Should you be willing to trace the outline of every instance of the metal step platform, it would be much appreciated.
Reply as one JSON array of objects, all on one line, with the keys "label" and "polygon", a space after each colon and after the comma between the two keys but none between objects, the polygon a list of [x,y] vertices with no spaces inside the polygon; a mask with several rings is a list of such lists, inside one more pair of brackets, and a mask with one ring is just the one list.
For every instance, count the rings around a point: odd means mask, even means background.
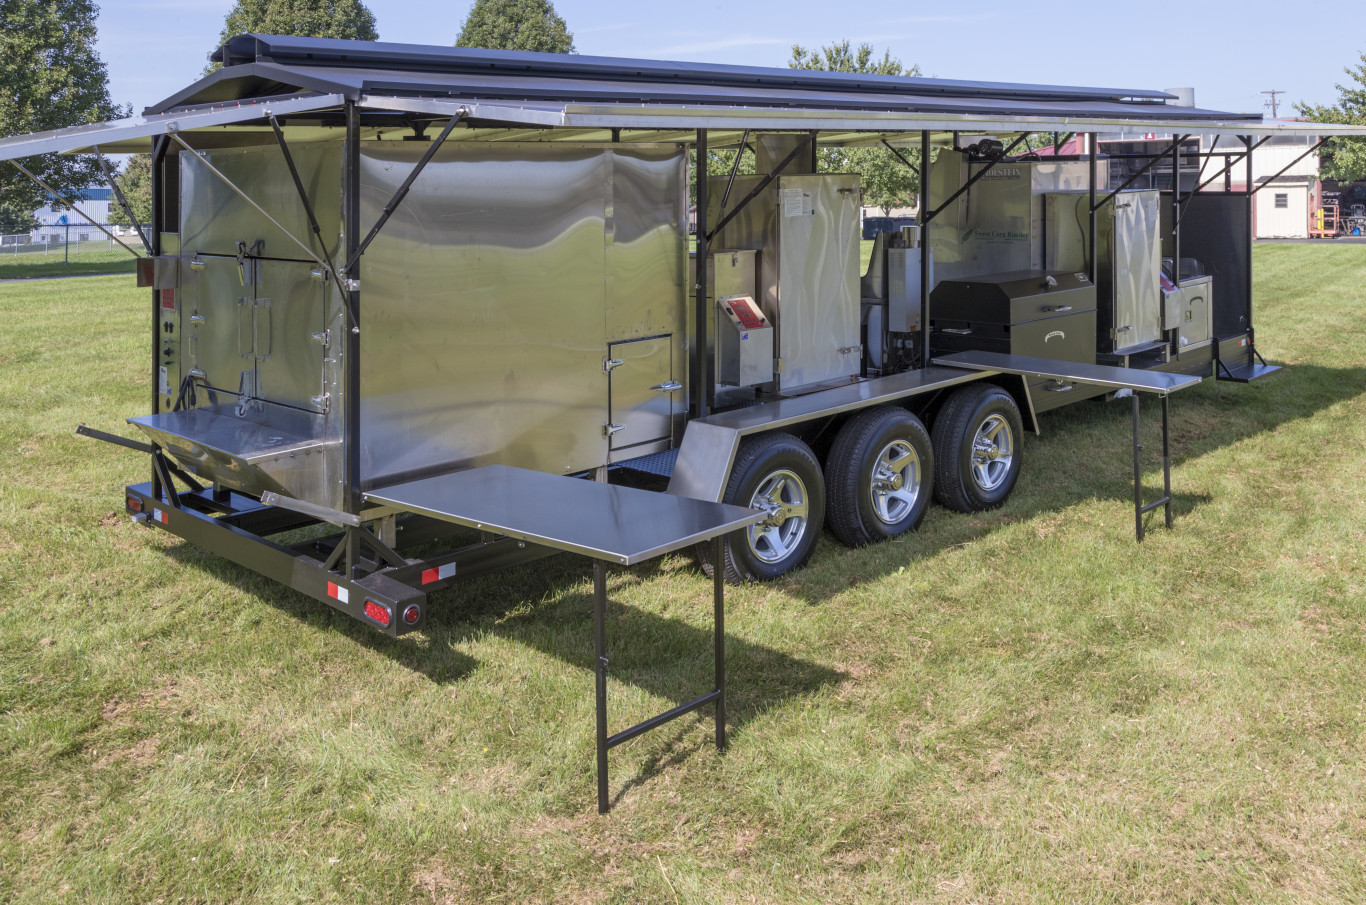
[{"label": "metal step platform", "polygon": [[709,540],[713,542],[713,562],[722,562],[722,536],[762,520],[768,515],[757,510],[500,465],[492,465],[388,487],[365,494],[367,501],[591,558],[594,563],[594,612],[598,809],[603,814],[609,809],[607,752],[612,748],[714,701],[716,708],[716,743],[718,750],[725,748],[724,588],[722,568],[713,570],[715,688],[650,719],[610,735],[607,730],[606,562],[631,565]]},{"label": "metal step platform", "polygon": [[1281,366],[1271,365],[1263,363],[1248,363],[1230,367],[1221,362],[1218,365],[1216,376],[1218,380],[1246,383],[1261,379],[1282,370]]},{"label": "metal step platform", "polygon": [[[1027,356],[978,351],[967,351],[934,358],[936,364],[994,373],[1037,376],[1132,391],[1132,412],[1135,527],[1136,537],[1141,543],[1145,533],[1143,514],[1159,507],[1164,507],[1166,527],[1172,528],[1169,427],[1169,395],[1199,383],[1201,376],[1044,359]],[[1142,502],[1140,424],[1139,393],[1155,394],[1161,399],[1164,496],[1146,505]]]}]

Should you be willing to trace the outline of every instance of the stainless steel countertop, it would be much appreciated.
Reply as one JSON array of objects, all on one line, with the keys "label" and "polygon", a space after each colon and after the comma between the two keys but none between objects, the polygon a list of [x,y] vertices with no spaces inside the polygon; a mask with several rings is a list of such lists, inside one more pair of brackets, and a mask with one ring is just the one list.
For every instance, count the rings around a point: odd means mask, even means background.
[{"label": "stainless steel countertop", "polygon": [[767,517],[762,511],[500,465],[491,465],[379,489],[365,494],[367,501],[558,549],[629,566],[753,524]]},{"label": "stainless steel countertop", "polygon": [[975,370],[1014,374],[1035,375],[1093,385],[1121,388],[1164,395],[1198,384],[1202,379],[1197,376],[1131,368],[1126,368],[1053,360],[1021,355],[976,351],[968,351],[934,357],[935,364]]}]

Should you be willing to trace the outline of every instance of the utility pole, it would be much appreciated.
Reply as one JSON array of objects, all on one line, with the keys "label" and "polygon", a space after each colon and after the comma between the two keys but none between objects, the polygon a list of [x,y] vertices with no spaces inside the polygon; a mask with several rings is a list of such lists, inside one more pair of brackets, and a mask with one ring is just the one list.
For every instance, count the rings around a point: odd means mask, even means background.
[{"label": "utility pole", "polygon": [[1284,90],[1278,89],[1259,92],[1265,95],[1269,95],[1269,100],[1263,103],[1265,108],[1270,108],[1272,120],[1278,118],[1278,105],[1277,96],[1288,92]]}]

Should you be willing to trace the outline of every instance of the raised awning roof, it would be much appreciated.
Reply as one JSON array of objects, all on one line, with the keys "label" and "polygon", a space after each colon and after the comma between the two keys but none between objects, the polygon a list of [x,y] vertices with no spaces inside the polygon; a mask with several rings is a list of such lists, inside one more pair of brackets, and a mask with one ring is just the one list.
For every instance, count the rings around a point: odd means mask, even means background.
[{"label": "raised awning roof", "polygon": [[712,129],[715,146],[738,140],[744,130],[819,130],[822,143],[850,145],[917,141],[920,132],[1169,132],[1194,135],[1366,135],[1366,127],[1265,121],[1258,115],[1228,113],[1171,105],[1172,95],[1155,90],[1001,83],[676,62],[255,35],[234,37],[215,56],[227,65],[132,119],[0,140],[0,160],[54,152],[147,150],[151,137],[171,131],[208,133],[261,131],[272,112],[295,130],[312,124],[340,138],[336,109],[351,101],[370,113],[369,134],[383,132],[387,112],[398,125],[415,118],[445,118],[461,111],[464,120],[448,140],[567,139],[571,140],[686,141],[693,129]]}]

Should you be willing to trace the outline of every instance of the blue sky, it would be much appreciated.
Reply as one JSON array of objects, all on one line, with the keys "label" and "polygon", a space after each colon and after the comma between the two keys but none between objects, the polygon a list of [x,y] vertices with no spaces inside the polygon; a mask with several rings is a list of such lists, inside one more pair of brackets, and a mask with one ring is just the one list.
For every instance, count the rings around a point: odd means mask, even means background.
[{"label": "blue sky", "polygon": [[[977,3],[917,2],[845,4],[807,0],[702,0],[695,2],[560,0],[556,3],[583,54],[784,66],[794,43],[814,47],[840,39],[869,43],[934,77],[1136,88],[1194,87],[1198,106],[1240,112],[1262,112],[1263,90],[1282,89],[1282,116],[1289,112],[1288,102],[1332,103],[1344,68],[1366,52],[1366,5],[1354,2],[1297,6],[1260,0],[1240,3],[1158,0],[1146,3],[1058,2],[1029,5],[986,0]],[[113,100],[133,103],[137,112],[198,78],[233,0],[103,0],[99,20],[99,53],[108,66]],[[372,2],[381,41],[452,45],[470,5],[464,2]]]}]

